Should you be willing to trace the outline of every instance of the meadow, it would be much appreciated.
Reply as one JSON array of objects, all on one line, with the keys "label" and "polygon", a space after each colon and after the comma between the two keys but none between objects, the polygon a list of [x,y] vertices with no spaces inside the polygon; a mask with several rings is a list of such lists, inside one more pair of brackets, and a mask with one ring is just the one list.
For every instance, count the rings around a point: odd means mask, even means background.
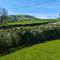
[{"label": "meadow", "polygon": [[43,43],[38,44],[28,47],[24,48],[20,50],[18,50],[10,54],[3,56],[0,57],[0,60],[60,60],[60,40],[53,40],[55,41],[51,41]]},{"label": "meadow", "polygon": [[22,21],[12,22],[8,22],[4,24],[1,24],[0,27],[10,27],[8,28],[13,27],[14,27],[18,26],[16,27],[21,26],[28,26],[32,25],[30,26],[35,25],[39,25],[45,23],[49,23],[49,20],[45,20],[41,19],[42,20],[30,20],[24,21],[26,20]]}]

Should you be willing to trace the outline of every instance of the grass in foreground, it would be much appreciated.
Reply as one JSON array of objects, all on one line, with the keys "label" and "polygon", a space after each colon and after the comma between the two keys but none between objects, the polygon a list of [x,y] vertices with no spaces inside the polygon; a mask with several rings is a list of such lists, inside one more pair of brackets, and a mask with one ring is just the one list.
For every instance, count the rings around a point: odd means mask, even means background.
[{"label": "grass in foreground", "polygon": [[0,57],[0,60],[60,60],[60,40],[54,40],[56,41],[51,41],[44,43],[39,44],[29,47],[22,49],[7,55]]}]

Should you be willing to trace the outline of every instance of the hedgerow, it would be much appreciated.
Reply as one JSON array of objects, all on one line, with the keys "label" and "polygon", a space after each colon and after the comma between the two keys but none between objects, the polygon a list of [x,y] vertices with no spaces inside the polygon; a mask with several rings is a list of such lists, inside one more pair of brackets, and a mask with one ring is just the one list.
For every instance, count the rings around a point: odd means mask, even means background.
[{"label": "hedgerow", "polygon": [[31,28],[27,28],[23,27],[25,28],[18,28],[20,29],[15,28],[14,30],[4,31],[6,32],[0,32],[0,54],[4,54],[8,52],[14,51],[17,47],[21,47],[21,48],[33,45],[34,44],[40,43],[52,40],[56,39],[60,39],[60,28],[58,27],[49,27],[47,28],[43,27]]}]

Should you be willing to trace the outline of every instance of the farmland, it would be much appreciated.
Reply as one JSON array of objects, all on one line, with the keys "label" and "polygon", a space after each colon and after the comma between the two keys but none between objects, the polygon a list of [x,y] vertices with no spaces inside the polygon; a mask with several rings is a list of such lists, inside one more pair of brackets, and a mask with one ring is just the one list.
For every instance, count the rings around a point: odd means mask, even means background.
[{"label": "farmland", "polygon": [[[3,24],[0,24],[0,60],[5,60],[3,59],[7,60],[11,58],[13,59],[11,60],[29,60],[27,59],[32,60],[51,60],[49,59],[53,60],[56,59],[55,60],[60,59],[58,56],[57,58],[58,52],[59,54],[58,48],[60,47],[55,47],[59,44],[60,40],[59,42],[60,38],[60,23],[59,19],[30,19],[32,20],[27,19],[29,20],[15,21],[10,21]],[[52,51],[57,48],[58,50]],[[55,55],[54,56],[55,52],[57,55]],[[55,58],[55,56],[57,57]]]},{"label": "farmland", "polygon": [[58,0],[0,0],[0,60],[60,60],[60,1]]},{"label": "farmland", "polygon": [[58,0],[0,0],[0,60],[60,60],[60,1]]},{"label": "farmland", "polygon": [[1,26],[8,26],[6,27],[11,26],[15,26],[20,25],[23,26],[28,25],[32,24],[30,25],[37,24],[38,25],[39,23],[39,25],[44,23],[48,23],[50,21],[48,20],[27,20],[29,21],[25,21],[15,22],[9,22],[5,24],[0,25]]}]

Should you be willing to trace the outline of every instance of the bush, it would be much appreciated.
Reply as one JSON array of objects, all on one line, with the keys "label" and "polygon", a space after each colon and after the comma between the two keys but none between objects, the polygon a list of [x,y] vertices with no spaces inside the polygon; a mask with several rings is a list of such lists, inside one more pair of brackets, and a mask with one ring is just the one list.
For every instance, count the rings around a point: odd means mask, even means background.
[{"label": "bush", "polygon": [[17,46],[23,47],[30,46],[37,43],[41,43],[49,40],[55,39],[59,39],[60,37],[60,28],[56,27],[51,28],[47,28],[43,27],[45,28],[41,28],[37,27],[39,28],[22,28],[8,31],[4,32],[0,32],[0,55],[2,53],[6,53],[8,51],[12,51],[12,48],[14,52],[15,48],[19,47]]}]

